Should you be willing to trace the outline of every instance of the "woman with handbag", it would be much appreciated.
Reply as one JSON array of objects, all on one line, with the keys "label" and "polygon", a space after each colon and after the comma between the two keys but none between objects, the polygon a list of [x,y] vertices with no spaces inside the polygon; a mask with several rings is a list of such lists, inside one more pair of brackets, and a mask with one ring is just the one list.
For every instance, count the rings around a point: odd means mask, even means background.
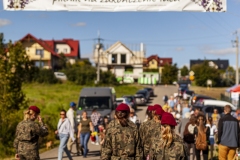
[{"label": "woman with handbag", "polygon": [[58,126],[58,130],[55,131],[56,137],[57,140],[59,136],[60,142],[58,154],[58,160],[62,160],[63,152],[64,150],[66,154],[68,156],[69,160],[73,160],[73,159],[67,147],[67,143],[70,135],[70,138],[71,136],[73,143],[75,140],[73,130],[73,129],[70,122],[66,116],[66,112],[65,110],[61,110],[60,115],[61,118],[59,119]]}]

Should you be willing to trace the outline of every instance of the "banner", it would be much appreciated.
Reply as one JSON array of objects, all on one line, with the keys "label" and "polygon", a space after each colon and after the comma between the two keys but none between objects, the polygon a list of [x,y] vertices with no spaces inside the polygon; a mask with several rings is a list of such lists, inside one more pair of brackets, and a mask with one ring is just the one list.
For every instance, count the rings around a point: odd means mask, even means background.
[{"label": "banner", "polygon": [[17,11],[21,10],[24,11],[98,11],[111,12],[118,11],[116,12],[123,11],[187,11],[210,12],[226,12],[226,0],[3,0],[4,10]]}]

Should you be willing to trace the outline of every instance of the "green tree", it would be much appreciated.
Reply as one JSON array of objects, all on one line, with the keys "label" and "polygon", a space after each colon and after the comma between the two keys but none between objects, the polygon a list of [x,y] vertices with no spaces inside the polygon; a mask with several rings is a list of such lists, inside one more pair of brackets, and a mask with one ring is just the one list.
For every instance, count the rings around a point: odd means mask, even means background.
[{"label": "green tree", "polygon": [[8,44],[4,44],[4,38],[3,34],[0,34],[0,96],[0,137],[0,157],[4,157],[5,155],[9,155],[13,153],[13,150],[11,150],[14,137],[15,129],[17,124],[20,120],[21,115],[21,109],[26,108],[27,102],[25,95],[22,90],[22,83],[29,70],[29,63],[30,65],[29,59],[24,49],[20,43],[13,44],[10,41]]},{"label": "green tree", "polygon": [[58,63],[58,65],[59,69],[63,69],[66,68],[67,64],[67,59],[65,55],[63,54],[65,53],[60,53],[59,55],[60,57]]},{"label": "green tree", "polygon": [[221,84],[221,78],[219,70],[213,67],[209,66],[209,61],[205,61],[201,64],[197,64],[193,66],[192,65],[192,70],[193,70],[195,74],[194,73],[196,85],[200,86],[204,86],[208,85],[206,83],[208,79],[211,80],[212,80],[212,86],[220,86]]},{"label": "green tree", "polygon": [[162,83],[165,84],[171,84],[175,81],[177,80],[178,69],[177,64],[172,65],[166,64],[165,64],[163,69],[162,72]]},{"label": "green tree", "polygon": [[189,70],[187,66],[183,66],[180,70],[181,70],[181,76],[187,76],[189,74]]}]

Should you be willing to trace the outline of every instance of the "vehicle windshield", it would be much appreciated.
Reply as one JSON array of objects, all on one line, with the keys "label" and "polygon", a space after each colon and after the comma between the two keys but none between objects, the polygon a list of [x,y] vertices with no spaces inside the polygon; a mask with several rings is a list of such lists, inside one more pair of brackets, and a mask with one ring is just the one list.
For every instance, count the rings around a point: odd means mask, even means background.
[{"label": "vehicle windshield", "polygon": [[141,94],[145,96],[146,96],[146,92],[142,91],[140,91],[135,94]]},{"label": "vehicle windshield", "polygon": [[82,109],[80,110],[89,109],[110,109],[112,108],[111,97],[80,97],[79,104],[79,106],[78,107]]}]

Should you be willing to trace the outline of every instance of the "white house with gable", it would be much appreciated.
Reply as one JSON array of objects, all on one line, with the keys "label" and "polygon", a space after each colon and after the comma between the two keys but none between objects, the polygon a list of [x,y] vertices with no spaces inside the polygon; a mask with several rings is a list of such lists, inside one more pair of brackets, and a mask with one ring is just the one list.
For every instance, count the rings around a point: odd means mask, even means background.
[{"label": "white house with gable", "polygon": [[[129,76],[133,77],[136,81],[138,79],[140,75],[143,71],[143,60],[145,56],[144,45],[141,43],[138,51],[134,51],[129,49],[127,46],[122,43],[118,41],[105,50],[101,49],[100,49],[98,53],[98,47],[97,45],[94,51],[94,61],[97,67],[99,60],[100,68],[103,71],[110,71],[118,77],[122,77],[127,74],[125,73],[127,72]],[[99,53],[99,58],[98,56]]]}]

